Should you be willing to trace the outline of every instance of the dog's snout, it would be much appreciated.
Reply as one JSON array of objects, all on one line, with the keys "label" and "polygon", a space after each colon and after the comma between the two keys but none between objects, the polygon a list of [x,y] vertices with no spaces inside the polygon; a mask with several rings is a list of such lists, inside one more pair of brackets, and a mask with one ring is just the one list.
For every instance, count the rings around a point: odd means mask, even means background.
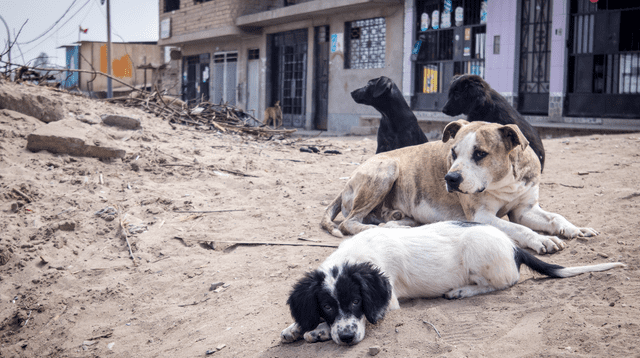
[{"label": "dog's snout", "polygon": [[355,337],[355,333],[353,332],[344,332],[339,334],[339,337],[341,341],[347,344],[349,344],[353,341]]},{"label": "dog's snout", "polygon": [[446,175],[445,178],[447,184],[447,188],[449,192],[454,191],[459,191],[459,187],[462,182],[463,182],[463,178],[461,174],[458,172],[451,172]]},{"label": "dog's snout", "polygon": [[452,116],[450,115],[452,115],[451,112],[452,112],[449,105],[449,102],[447,102],[443,108],[442,111],[444,114]]}]

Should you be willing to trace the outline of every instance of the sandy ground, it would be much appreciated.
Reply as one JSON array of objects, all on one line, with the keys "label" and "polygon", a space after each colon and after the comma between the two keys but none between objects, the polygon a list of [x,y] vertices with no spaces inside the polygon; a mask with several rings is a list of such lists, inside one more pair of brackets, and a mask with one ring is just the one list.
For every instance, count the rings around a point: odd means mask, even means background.
[{"label": "sandy ground", "polygon": [[[542,259],[567,266],[613,261],[626,262],[627,268],[558,280],[546,279],[524,270],[520,283],[507,290],[461,300],[419,299],[405,301],[376,326],[368,325],[365,339],[354,347],[340,347],[330,342],[311,344],[302,341],[280,344],[279,332],[293,322],[285,302],[292,285],[333,251],[331,247],[277,245],[337,245],[340,241],[320,229],[319,221],[326,205],[340,192],[352,170],[375,152],[375,138],[352,137],[275,140],[265,141],[250,137],[199,131],[181,127],[175,130],[166,123],[143,112],[55,92],[36,90],[63,101],[69,114],[97,118],[104,113],[127,114],[142,119],[143,131],[129,132],[102,128],[127,150],[126,158],[109,162],[26,150],[26,136],[43,122],[7,110],[0,113],[0,357],[205,357],[207,352],[216,357],[367,357],[369,347],[380,346],[379,357],[548,357],[640,356],[639,252],[640,248],[640,134],[633,134],[546,139],[547,160],[541,186],[540,204],[547,210],[562,214],[576,225],[596,228],[602,235],[588,240],[574,240],[562,251]],[[341,151],[339,155],[303,153],[298,148],[308,145]],[[126,225],[135,261],[130,258],[127,244],[117,232],[120,220]],[[224,241],[239,241],[256,245],[233,245]],[[33,199],[28,203],[14,188]],[[211,291],[213,283],[223,284]]]}]

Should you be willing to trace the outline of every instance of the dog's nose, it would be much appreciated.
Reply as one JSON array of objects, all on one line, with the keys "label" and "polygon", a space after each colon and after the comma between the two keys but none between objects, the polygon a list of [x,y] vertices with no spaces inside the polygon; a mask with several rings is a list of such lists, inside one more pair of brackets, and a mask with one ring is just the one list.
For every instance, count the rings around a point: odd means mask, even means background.
[{"label": "dog's nose", "polygon": [[445,178],[447,185],[448,190],[449,192],[454,191],[459,191],[459,185],[463,182],[463,178],[461,174],[458,172],[451,172],[446,175]]},{"label": "dog's nose", "polygon": [[345,343],[349,344],[350,343],[354,340],[355,336],[355,333],[351,332],[347,332],[349,333],[340,333],[339,336],[340,340]]}]

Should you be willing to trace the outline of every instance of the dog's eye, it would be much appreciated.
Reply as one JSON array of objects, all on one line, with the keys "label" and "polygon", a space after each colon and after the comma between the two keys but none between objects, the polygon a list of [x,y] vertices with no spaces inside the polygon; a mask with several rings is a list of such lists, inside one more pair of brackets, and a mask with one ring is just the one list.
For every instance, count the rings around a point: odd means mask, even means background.
[{"label": "dog's eye", "polygon": [[456,160],[457,158],[457,156],[454,149],[451,149],[451,155],[453,160]]},{"label": "dog's eye", "polygon": [[359,299],[355,299],[352,301],[352,305],[356,306],[357,305],[361,302],[360,301]]},{"label": "dog's eye", "polygon": [[328,312],[330,312],[332,309],[333,308],[329,305],[327,304],[323,306],[323,309]]},{"label": "dog's eye", "polygon": [[475,161],[479,161],[484,158],[488,155],[488,153],[480,150],[476,150],[475,152],[474,150],[473,158]]}]

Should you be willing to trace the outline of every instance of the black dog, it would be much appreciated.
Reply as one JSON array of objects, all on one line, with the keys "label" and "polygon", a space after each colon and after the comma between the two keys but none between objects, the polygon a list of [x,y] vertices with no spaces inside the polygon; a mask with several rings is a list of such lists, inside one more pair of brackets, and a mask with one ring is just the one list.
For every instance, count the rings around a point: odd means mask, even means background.
[{"label": "black dog", "polygon": [[509,104],[503,96],[490,87],[490,85],[479,76],[475,75],[461,75],[454,77],[448,92],[448,100],[442,111],[445,115],[454,116],[462,114],[467,115],[467,121],[483,121],[504,124],[516,124],[529,142],[529,144],[539,158],[542,170],[544,168],[545,154],[542,142],[536,129],[531,126],[520,114],[514,107]]},{"label": "black dog", "polygon": [[377,133],[377,147],[376,154],[397,149],[408,146],[416,145],[428,142],[427,137],[418,125],[416,117],[406,102],[401,92],[392,80],[384,76],[370,80],[367,85],[350,93],[356,103],[368,105],[372,106],[382,114],[379,127]]}]

